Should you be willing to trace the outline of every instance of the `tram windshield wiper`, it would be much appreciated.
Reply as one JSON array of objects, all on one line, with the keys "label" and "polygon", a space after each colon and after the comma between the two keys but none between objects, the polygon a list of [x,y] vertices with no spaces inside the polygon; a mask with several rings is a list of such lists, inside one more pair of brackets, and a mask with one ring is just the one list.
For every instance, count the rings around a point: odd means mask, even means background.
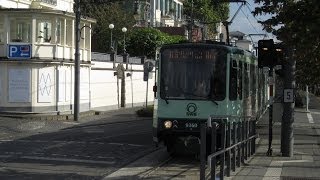
[{"label": "tram windshield wiper", "polygon": [[219,105],[214,99],[210,98],[211,102],[212,102],[217,105]]},{"label": "tram windshield wiper", "polygon": [[163,93],[163,99],[165,100],[166,104],[170,104],[169,103],[167,95],[166,88],[167,87],[165,83],[164,84],[164,80],[165,79],[161,78],[161,87],[160,85],[161,89],[160,91]]},{"label": "tram windshield wiper", "polygon": [[166,93],[164,99],[167,105],[168,103],[169,105],[169,102],[167,98]]}]

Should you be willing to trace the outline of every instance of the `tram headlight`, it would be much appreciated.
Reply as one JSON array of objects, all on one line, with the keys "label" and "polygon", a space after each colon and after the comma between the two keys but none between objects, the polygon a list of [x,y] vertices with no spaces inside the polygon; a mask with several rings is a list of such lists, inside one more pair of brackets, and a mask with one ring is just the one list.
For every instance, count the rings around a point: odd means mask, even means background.
[{"label": "tram headlight", "polygon": [[165,122],[164,120],[164,126],[166,129],[170,129],[172,126],[172,122],[170,120],[166,120]]}]

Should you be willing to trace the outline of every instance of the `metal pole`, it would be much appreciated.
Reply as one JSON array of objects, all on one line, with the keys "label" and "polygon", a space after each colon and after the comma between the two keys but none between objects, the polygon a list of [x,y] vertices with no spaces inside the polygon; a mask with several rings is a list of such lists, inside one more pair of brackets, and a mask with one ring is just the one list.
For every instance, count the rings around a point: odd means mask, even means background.
[{"label": "metal pole", "polygon": [[117,76],[117,96],[118,108],[120,108],[120,104],[119,95],[119,83],[118,74]]},{"label": "metal pole", "polygon": [[[217,149],[216,146],[217,148],[217,137],[216,139],[217,135],[217,124],[215,123],[213,123],[211,129],[211,154],[215,153]],[[211,167],[210,172],[211,176],[211,180],[215,180],[216,178],[216,157],[213,157],[211,160]]]},{"label": "metal pole", "polygon": [[[268,147],[267,156],[272,156],[272,142],[273,134],[272,127],[273,111],[273,85],[270,85],[270,97],[269,114],[269,130]],[[269,78],[270,78],[269,80],[273,78],[273,69],[274,68],[270,67],[269,74]]]},{"label": "metal pole", "polygon": [[306,85],[306,111],[309,112],[309,96],[308,85]]},{"label": "metal pole", "polygon": [[203,123],[201,123],[200,126],[200,143],[201,141],[200,146],[200,180],[205,180],[205,173],[206,157],[206,125]]},{"label": "metal pole", "polygon": [[[282,156],[291,157],[293,156],[293,145],[294,141],[293,132],[294,112],[294,103],[292,102],[287,102],[282,106],[284,107],[283,111],[281,133],[281,148]],[[285,68],[284,79],[284,89],[295,89],[295,78],[294,80],[295,72],[295,66],[296,62],[294,58],[294,51],[291,47],[289,50],[288,48],[288,55],[286,58]]]},{"label": "metal pole", "polygon": [[125,95],[126,93],[125,86],[126,88],[125,83],[125,73],[126,72],[122,71],[123,74],[121,80],[121,107],[125,107],[125,98],[126,100]]},{"label": "metal pole", "polygon": [[131,66],[131,77],[130,75],[131,83],[131,94],[132,106],[133,108],[133,82],[132,78],[133,74],[132,63]]},{"label": "metal pole", "polygon": [[74,121],[78,121],[79,119],[79,99],[80,91],[79,87],[80,83],[80,51],[79,53],[80,40],[80,0],[74,0],[76,12],[75,27],[75,64],[74,71],[75,75],[74,84]]},{"label": "metal pole", "polygon": [[191,18],[190,16],[191,20],[190,18],[190,24],[188,25],[189,27],[189,31],[188,38],[189,42],[190,42],[194,41],[192,40],[193,34],[192,36],[193,30],[194,19],[192,18],[194,18],[193,15],[193,6],[194,8],[193,4],[193,0],[192,0],[191,5]]},{"label": "metal pole", "polygon": [[146,93],[146,106],[147,108],[148,95],[148,80],[147,78],[147,82]]}]

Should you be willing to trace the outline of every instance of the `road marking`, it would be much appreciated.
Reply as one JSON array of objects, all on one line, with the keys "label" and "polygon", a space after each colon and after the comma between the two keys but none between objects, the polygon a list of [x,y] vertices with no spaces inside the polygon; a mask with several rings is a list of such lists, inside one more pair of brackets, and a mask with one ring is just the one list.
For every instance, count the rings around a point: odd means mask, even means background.
[{"label": "road marking", "polygon": [[13,140],[0,140],[0,143],[9,142],[16,142],[33,143],[61,143],[59,144],[58,144],[50,146],[51,147],[57,146],[61,146],[61,144],[73,144],[71,143],[78,144],[95,144],[102,145],[106,144],[110,145],[125,146],[125,145],[129,146],[138,147],[143,147],[147,145],[136,144],[126,143],[107,143],[101,142],[83,141],[59,141],[39,140],[17,140],[11,139]]},{"label": "road marking", "polygon": [[20,157],[24,159],[37,160],[54,161],[70,162],[85,163],[99,164],[103,164],[112,165],[116,163],[115,161],[103,161],[87,160],[76,159],[60,158],[56,158],[42,157],[26,156],[22,156]]},{"label": "road marking", "polygon": [[313,125],[314,121],[313,118],[311,114],[312,113],[307,113],[307,115],[309,123],[312,123]]},{"label": "road marking", "polygon": [[320,115],[320,112],[312,112],[310,113]]},{"label": "road marking", "polygon": [[7,158],[12,157],[12,155],[0,155],[0,158]]},{"label": "road marking", "polygon": [[52,153],[54,154],[48,154],[35,152],[27,153],[29,152],[1,152],[4,154],[0,154],[0,157],[10,157],[16,155],[16,156],[27,155],[32,155],[29,157],[36,157],[51,156],[55,156],[54,158],[58,156],[61,157],[66,158],[70,157],[83,158],[90,158],[107,159],[115,159],[115,157],[105,156],[92,156],[78,155],[74,154],[70,155],[66,154],[58,154]]},{"label": "road marking", "polygon": [[77,125],[81,123],[75,122],[62,122],[65,124]]}]

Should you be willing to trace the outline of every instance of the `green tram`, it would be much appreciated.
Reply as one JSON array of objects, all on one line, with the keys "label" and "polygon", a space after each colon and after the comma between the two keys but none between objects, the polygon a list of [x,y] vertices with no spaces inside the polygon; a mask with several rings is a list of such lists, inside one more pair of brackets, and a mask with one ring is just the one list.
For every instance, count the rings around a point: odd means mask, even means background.
[{"label": "green tram", "polygon": [[209,116],[218,117],[229,117],[227,121],[238,122],[247,118],[254,119],[258,117],[266,107],[268,98],[266,78],[261,69],[258,69],[258,62],[256,57],[251,53],[242,49],[216,43],[183,43],[181,44],[175,44],[165,45],[161,48],[157,65],[157,86],[154,87],[155,95],[153,123],[153,139],[156,144],[162,140],[167,147],[168,152],[172,152],[182,147],[188,150],[194,150],[199,149],[200,123],[204,123],[208,121]]}]

